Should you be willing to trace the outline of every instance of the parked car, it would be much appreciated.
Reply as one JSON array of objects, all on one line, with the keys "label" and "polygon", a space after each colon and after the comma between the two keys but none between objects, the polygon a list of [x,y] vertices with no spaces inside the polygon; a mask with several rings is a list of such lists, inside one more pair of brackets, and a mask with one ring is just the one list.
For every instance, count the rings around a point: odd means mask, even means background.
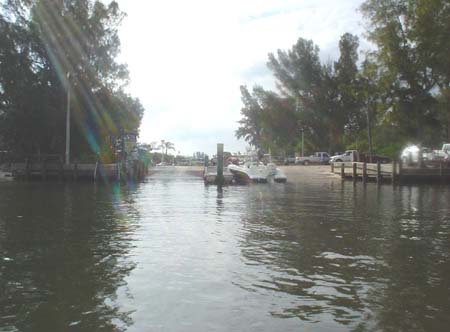
[{"label": "parked car", "polygon": [[328,164],[330,159],[329,153],[325,152],[317,152],[312,155],[303,157],[299,157],[295,158],[295,163],[298,164],[306,165],[313,164]]}]

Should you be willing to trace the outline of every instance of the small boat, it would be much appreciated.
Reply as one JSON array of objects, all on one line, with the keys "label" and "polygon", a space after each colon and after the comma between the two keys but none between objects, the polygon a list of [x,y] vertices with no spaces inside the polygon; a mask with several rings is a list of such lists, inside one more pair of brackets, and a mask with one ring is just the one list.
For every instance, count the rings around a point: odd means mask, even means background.
[{"label": "small boat", "polygon": [[283,183],[287,182],[287,178],[283,171],[278,168],[277,168],[275,164],[268,164],[267,168],[268,167],[272,167],[274,169],[271,174],[270,176],[272,177],[274,181],[279,183]]},{"label": "small boat", "polygon": [[266,183],[272,179],[276,182],[286,182],[287,178],[281,170],[276,167],[272,162],[266,165],[256,162],[248,162],[243,165],[236,165],[232,164],[228,166],[229,171],[233,174],[236,182],[239,183]]}]

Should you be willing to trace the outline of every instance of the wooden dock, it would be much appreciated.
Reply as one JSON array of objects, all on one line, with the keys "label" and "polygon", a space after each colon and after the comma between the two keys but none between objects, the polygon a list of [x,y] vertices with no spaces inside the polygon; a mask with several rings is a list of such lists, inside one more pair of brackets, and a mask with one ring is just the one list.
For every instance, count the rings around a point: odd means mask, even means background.
[{"label": "wooden dock", "polygon": [[[217,166],[205,166],[204,170],[203,177],[205,184],[216,184],[217,176]],[[233,175],[232,174],[228,169],[229,168],[224,168],[223,173],[223,180],[224,184],[228,185],[232,183],[233,179]]]},{"label": "wooden dock", "polygon": [[64,164],[61,158],[57,159],[46,159],[42,158],[38,159],[28,158],[23,162],[11,162],[9,166],[10,171],[14,179],[23,180],[39,180],[44,181],[48,180],[71,181],[85,180],[90,181],[126,181],[131,179],[138,180],[144,178],[147,174],[147,168],[143,163],[138,161],[134,162],[128,162],[104,164],[99,162],[91,163],[79,163],[75,162],[70,164]]},{"label": "wooden dock", "polygon": [[427,164],[422,167],[404,167],[401,163],[394,162],[390,164],[371,163],[361,162],[336,162],[331,164],[331,172],[339,175],[344,179],[351,179],[355,181],[360,180],[364,182],[368,181],[385,182],[397,183],[398,182],[433,182],[450,183],[450,168],[444,163]]}]

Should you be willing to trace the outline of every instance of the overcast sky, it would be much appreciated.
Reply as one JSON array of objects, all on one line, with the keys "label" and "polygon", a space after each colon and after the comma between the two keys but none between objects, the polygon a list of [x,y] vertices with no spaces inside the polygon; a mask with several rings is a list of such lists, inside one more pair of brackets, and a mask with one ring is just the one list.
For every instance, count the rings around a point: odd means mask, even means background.
[{"label": "overcast sky", "polygon": [[[122,49],[120,61],[128,64],[131,78],[129,92],[140,99],[145,109],[145,113],[140,131],[140,141],[148,143],[162,139],[174,142],[177,152],[187,155],[197,151],[203,151],[212,154],[216,148],[216,143],[223,142],[227,151],[245,151],[245,143],[236,139],[234,135],[240,115],[241,104],[239,86],[243,84],[250,88],[255,84],[274,89],[273,77],[266,67],[268,53],[290,48],[300,37],[311,39],[320,47],[322,61],[335,61],[338,56],[338,42],[341,35],[347,31],[362,37],[364,30],[362,16],[357,10],[363,0],[229,0],[225,1],[167,0],[162,1],[144,0],[119,0],[120,8],[128,14],[120,30]],[[366,41],[362,40],[362,48],[367,47]]]}]

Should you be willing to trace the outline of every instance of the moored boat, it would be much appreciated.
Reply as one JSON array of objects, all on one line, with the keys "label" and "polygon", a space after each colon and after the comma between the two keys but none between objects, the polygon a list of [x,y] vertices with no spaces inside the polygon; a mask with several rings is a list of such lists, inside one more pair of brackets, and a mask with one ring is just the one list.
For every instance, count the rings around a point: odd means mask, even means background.
[{"label": "moored boat", "polygon": [[229,171],[234,175],[234,178],[237,183],[266,183],[272,179],[276,182],[286,182],[287,178],[282,171],[273,164],[264,165],[260,163],[256,162],[248,162],[243,165],[236,165],[232,164],[228,166]]}]

